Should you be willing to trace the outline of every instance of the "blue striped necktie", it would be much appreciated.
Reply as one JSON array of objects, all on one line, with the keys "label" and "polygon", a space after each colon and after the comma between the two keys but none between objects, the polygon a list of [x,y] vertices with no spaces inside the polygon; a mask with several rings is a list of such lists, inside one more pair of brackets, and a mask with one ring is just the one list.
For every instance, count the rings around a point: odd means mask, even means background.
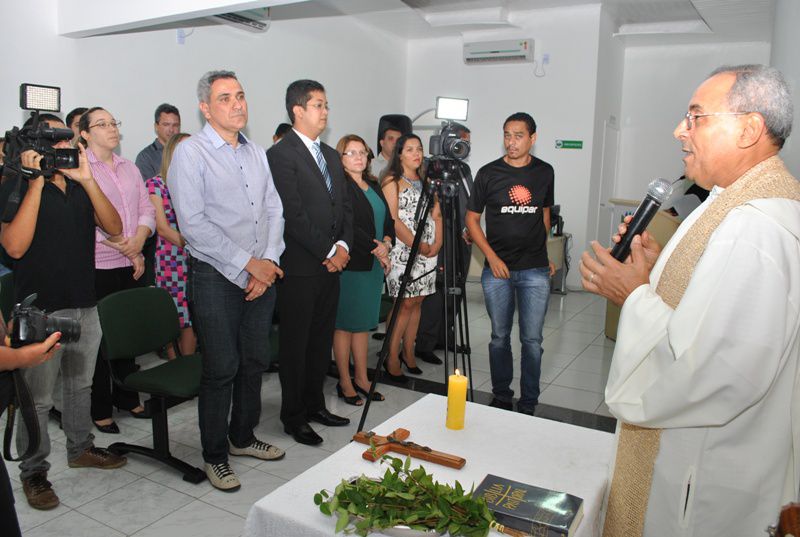
[{"label": "blue striped necktie", "polygon": [[332,197],[332,180],[329,172],[327,166],[326,162],[321,152],[320,143],[317,141],[312,144],[316,162],[325,180],[328,192]]}]

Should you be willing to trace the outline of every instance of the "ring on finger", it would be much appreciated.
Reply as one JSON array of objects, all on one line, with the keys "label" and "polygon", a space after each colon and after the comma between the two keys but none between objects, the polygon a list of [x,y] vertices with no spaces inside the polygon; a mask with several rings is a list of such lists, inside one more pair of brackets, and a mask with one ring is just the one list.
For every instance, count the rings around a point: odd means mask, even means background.
[{"label": "ring on finger", "polygon": [[593,280],[596,274],[593,272],[592,272],[590,277],[589,279],[589,283],[593,283]]}]

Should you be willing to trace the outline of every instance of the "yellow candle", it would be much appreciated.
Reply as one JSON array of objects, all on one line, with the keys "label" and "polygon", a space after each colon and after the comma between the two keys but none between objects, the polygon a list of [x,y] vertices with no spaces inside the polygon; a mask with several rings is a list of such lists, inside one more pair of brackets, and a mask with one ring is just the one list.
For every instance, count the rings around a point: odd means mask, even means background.
[{"label": "yellow candle", "polygon": [[450,429],[463,429],[465,413],[468,378],[460,374],[457,368],[454,374],[449,376],[448,385],[448,395],[447,408],[446,427]]}]

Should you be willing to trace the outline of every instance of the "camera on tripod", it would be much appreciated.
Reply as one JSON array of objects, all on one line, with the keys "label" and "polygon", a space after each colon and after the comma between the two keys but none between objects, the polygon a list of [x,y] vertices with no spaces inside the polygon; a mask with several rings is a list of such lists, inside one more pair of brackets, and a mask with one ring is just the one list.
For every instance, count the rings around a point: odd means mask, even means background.
[{"label": "camera on tripod", "polygon": [[467,117],[469,100],[465,99],[437,97],[435,117],[439,119],[444,119],[441,130],[429,138],[429,153],[434,157],[461,160],[465,159],[470,153],[470,142],[461,137],[462,126],[453,123],[453,121],[465,121]]},{"label": "camera on tripod", "polygon": [[79,322],[73,319],[51,315],[32,305],[38,295],[34,293],[25,298],[21,303],[15,305],[12,311],[13,329],[11,336],[11,346],[15,348],[34,343],[42,342],[55,332],[61,332],[60,343],[67,343],[79,341],[81,334],[81,328]]},{"label": "camera on tripod", "polygon": [[60,89],[56,87],[27,84],[20,84],[20,108],[24,110],[32,110],[30,124],[22,127],[14,127],[5,133],[4,160],[4,179],[14,176],[28,178],[32,174],[22,168],[20,158],[23,151],[32,150],[43,156],[40,164],[41,172],[36,174],[49,178],[59,169],[73,169],[79,167],[79,150],[71,148],[53,148],[52,146],[61,141],[71,140],[74,135],[71,129],[52,128],[45,122],[40,122],[39,117],[40,112],[60,112]]}]

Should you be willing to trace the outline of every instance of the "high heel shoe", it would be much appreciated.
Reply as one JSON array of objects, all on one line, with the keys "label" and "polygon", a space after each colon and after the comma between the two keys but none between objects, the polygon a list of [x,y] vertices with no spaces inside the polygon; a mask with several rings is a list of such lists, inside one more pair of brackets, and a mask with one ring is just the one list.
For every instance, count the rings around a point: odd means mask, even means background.
[{"label": "high heel shoe", "polygon": [[111,434],[120,434],[120,430],[117,424],[113,420],[110,424],[102,425],[98,424],[97,422],[93,422],[95,427],[102,433]]},{"label": "high heel shoe", "polygon": [[410,374],[419,375],[420,375],[424,372],[417,366],[412,366],[414,367],[409,366],[405,359],[401,356],[399,359],[406,368]]},{"label": "high heel shoe", "polygon": [[[374,401],[384,401],[385,397],[381,393],[376,390],[373,393],[371,400]],[[362,389],[355,381],[353,384],[356,391],[362,394],[366,397],[369,397],[369,390]]]},{"label": "high heel shoe", "polygon": [[407,383],[409,379],[402,372],[398,375],[394,375],[389,371],[388,362],[384,360],[383,366],[385,370],[387,377],[392,381],[396,383]]},{"label": "high heel shoe", "polygon": [[338,397],[343,400],[348,404],[355,406],[361,406],[363,403],[362,399],[357,394],[353,396],[345,396],[341,385],[337,383],[336,388]]}]

